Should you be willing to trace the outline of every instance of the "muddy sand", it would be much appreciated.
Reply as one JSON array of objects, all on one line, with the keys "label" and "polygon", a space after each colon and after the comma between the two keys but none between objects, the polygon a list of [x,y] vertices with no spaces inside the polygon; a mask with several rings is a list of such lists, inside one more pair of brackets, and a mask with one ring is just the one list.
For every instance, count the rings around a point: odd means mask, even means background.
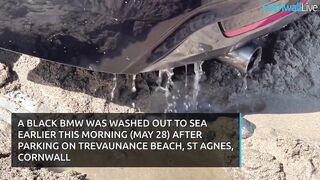
[{"label": "muddy sand", "polygon": [[[156,176],[160,179],[172,179],[176,178],[197,179],[200,175],[204,179],[220,178],[233,179],[320,179],[319,171],[320,167],[319,125],[320,97],[320,13],[313,13],[279,31],[270,34],[264,38],[264,52],[260,68],[245,78],[240,76],[236,70],[228,66],[215,61],[208,61],[203,64],[204,74],[201,78],[199,84],[194,85],[194,78],[193,65],[188,66],[188,74],[185,73],[185,68],[176,68],[170,95],[167,99],[164,92],[159,90],[157,82],[158,76],[157,72],[151,73],[139,74],[133,84],[133,77],[119,74],[116,78],[111,74],[95,72],[43,61],[26,55],[17,55],[4,51],[0,52],[0,175],[0,179],[45,179],[49,178],[72,179],[99,179],[103,178],[118,179],[149,179]],[[248,120],[255,123],[256,129],[254,135],[244,140],[243,149],[243,168],[230,170],[220,169],[151,169],[147,168],[141,169],[112,168],[106,169],[78,169],[74,171],[21,168],[10,168],[10,144],[9,125],[11,112],[159,112],[187,112],[230,112],[239,111],[243,112]],[[200,87],[199,94],[194,102],[195,86]],[[137,91],[131,91],[134,83]]]}]

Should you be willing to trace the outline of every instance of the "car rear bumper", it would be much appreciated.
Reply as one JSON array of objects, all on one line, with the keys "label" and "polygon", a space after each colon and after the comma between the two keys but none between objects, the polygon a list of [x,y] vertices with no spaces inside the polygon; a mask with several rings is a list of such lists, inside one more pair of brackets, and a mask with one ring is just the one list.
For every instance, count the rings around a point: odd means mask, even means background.
[{"label": "car rear bumper", "polygon": [[[175,67],[220,56],[250,40],[280,28],[304,14],[298,13],[292,13],[256,29],[234,36],[224,32],[221,23],[229,21],[224,27],[237,27],[229,20],[244,17],[249,13],[252,17],[243,19],[245,23],[260,20],[251,18],[257,16],[263,18],[260,13],[262,1],[242,0],[204,0],[200,1],[170,0],[149,0],[139,1],[135,3],[123,0],[111,1],[89,1],[85,3],[81,0],[67,1],[19,1],[13,4],[11,0],[2,0],[0,4],[0,48],[30,55],[56,62],[103,72],[131,74]],[[298,0],[264,0],[263,2],[272,3],[276,1],[292,2]]]},{"label": "car rear bumper", "polygon": [[231,37],[227,37],[221,30],[221,28],[218,23],[213,24],[206,27],[191,35],[181,44],[174,50],[160,61],[150,66],[143,70],[143,72],[152,71],[161,69],[165,69],[173,67],[181,66],[199,61],[211,59],[216,58],[225,54],[233,50],[254,39],[262,36],[274,31],[278,30],[282,28],[288,24],[298,19],[307,13],[298,12],[300,13],[291,13],[284,16],[274,21],[245,33],[235,36]]}]

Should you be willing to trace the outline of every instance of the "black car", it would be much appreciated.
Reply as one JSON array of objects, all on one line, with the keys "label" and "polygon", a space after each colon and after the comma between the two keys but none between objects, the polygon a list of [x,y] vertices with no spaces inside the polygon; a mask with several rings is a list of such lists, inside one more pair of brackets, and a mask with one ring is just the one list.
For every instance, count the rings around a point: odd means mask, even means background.
[{"label": "black car", "polygon": [[238,67],[240,71],[244,72],[254,66],[254,61],[261,53],[261,48],[250,41],[282,27],[300,17],[306,12],[295,12],[291,9],[270,9],[276,5],[308,5],[317,4],[319,1],[297,0],[55,0],[51,1],[37,0],[0,0],[0,48],[27,54],[56,62],[104,72],[132,74],[149,71],[171,68],[209,59],[216,58]]}]

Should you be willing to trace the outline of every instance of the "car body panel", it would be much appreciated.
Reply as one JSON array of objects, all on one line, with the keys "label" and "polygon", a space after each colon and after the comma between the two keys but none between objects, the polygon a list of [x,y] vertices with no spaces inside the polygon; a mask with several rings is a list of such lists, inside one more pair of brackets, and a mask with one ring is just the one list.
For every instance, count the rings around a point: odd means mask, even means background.
[{"label": "car body panel", "polygon": [[[179,58],[179,63],[170,63],[160,66],[156,64],[162,64],[184,43],[196,34],[198,40],[205,37],[212,48],[204,49],[208,60],[208,53],[212,57],[221,55],[229,49],[245,40],[256,37],[260,33],[252,32],[233,38],[228,39],[224,36],[219,23],[232,18],[240,17],[246,12],[261,8],[262,3],[272,3],[276,0],[255,1],[249,0],[104,0],[100,1],[92,0],[59,0],[51,1],[35,0],[31,1],[21,0],[1,0],[0,5],[0,44],[1,48],[34,56],[56,62],[104,72],[135,74],[141,72],[173,67],[201,59],[186,60],[189,56]],[[216,42],[222,42],[226,45],[219,47],[214,47]],[[211,36],[203,35],[201,31],[209,34],[212,29]],[[195,56],[205,52],[195,52]],[[263,27],[266,29],[271,27]]]}]

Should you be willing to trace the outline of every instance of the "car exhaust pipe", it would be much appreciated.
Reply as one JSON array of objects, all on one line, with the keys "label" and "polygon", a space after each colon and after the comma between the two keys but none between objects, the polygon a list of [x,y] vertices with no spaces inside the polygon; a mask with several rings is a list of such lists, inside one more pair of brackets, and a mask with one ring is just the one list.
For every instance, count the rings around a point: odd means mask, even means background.
[{"label": "car exhaust pipe", "polygon": [[227,54],[224,56],[218,57],[219,60],[232,66],[239,70],[242,75],[245,75],[252,72],[253,70],[257,68],[259,63],[261,60],[262,53],[262,49],[261,46],[259,46],[253,43],[251,43],[231,51]]}]

